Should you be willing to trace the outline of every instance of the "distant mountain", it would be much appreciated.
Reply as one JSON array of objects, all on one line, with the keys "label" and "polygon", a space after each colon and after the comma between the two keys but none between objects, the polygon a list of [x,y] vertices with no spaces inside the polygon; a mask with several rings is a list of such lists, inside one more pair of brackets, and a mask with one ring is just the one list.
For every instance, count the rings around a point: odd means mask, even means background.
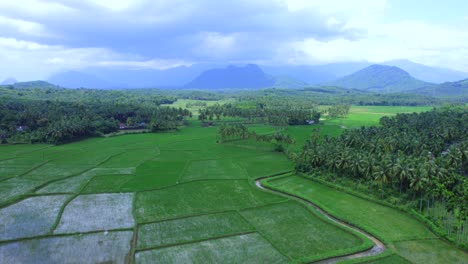
[{"label": "distant mountain", "polygon": [[309,86],[310,86],[310,84],[301,80],[296,79],[292,77],[284,75],[280,75],[282,76],[274,76],[275,84],[274,82],[273,87],[278,88],[286,88],[284,89],[291,88],[303,88]]},{"label": "distant mountain", "polygon": [[45,81],[38,80],[38,81],[19,82],[13,83],[15,84],[3,85],[4,86],[11,86],[16,89],[38,88],[44,89],[51,88],[60,88],[60,87],[53,84],[49,83]]},{"label": "distant mountain", "polygon": [[459,81],[460,80],[468,78],[468,73],[444,68],[423,65],[407,60],[395,60],[382,63],[385,65],[395,66],[400,68],[404,70],[416,78],[427,82],[438,83]]},{"label": "distant mountain", "polygon": [[326,84],[347,88],[351,88],[364,90],[378,92],[399,92],[418,89],[416,88],[428,87],[432,85],[432,84],[418,80],[405,71],[397,67],[393,66],[379,65],[375,64],[347,76],[341,78],[335,81],[329,82]]},{"label": "distant mountain", "polygon": [[334,80],[341,77],[345,76],[371,65],[371,63],[365,62],[351,62],[347,63],[336,63],[320,65],[297,65],[275,66],[259,65],[266,73],[273,75],[286,75],[296,79],[302,80],[310,84],[318,84]]},{"label": "distant mountain", "polygon": [[93,88],[100,89],[121,88],[125,88],[128,86],[124,85],[115,83],[105,80],[99,78],[93,75],[75,71],[68,71],[66,72],[58,73],[50,77],[47,81],[56,85],[68,88]]},{"label": "distant mountain", "polygon": [[455,97],[468,98],[468,79],[455,82],[447,82],[433,86],[416,89],[408,92],[431,96],[436,97]]},{"label": "distant mountain", "polygon": [[0,83],[0,85],[10,85],[14,84],[18,82],[15,78],[10,77],[10,78],[5,79],[4,81]]},{"label": "distant mountain", "polygon": [[204,72],[196,78],[184,86],[184,88],[194,89],[229,89],[233,88],[244,89],[256,89],[270,87],[274,86],[276,82],[275,78],[263,72],[261,68],[254,64],[249,64],[243,67],[233,66],[232,65],[225,68],[212,69]]}]

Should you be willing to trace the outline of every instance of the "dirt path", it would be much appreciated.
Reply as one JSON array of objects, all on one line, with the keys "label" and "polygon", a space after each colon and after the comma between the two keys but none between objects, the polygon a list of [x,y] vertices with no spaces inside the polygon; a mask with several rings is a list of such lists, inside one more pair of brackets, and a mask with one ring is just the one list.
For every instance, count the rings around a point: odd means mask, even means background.
[{"label": "dirt path", "polygon": [[298,200],[306,203],[314,208],[321,214],[331,221],[339,225],[353,230],[354,231],[363,235],[372,241],[374,245],[371,249],[361,252],[340,256],[330,258],[323,260],[318,261],[313,263],[337,263],[337,262],[351,259],[355,259],[370,256],[378,255],[386,250],[384,243],[379,240],[375,237],[368,233],[356,227],[346,223],[334,217],[323,210],[313,203],[305,199],[292,194],[287,193],[275,190],[265,186],[261,184],[262,180],[267,178],[276,177],[274,176],[267,176],[255,180],[255,184],[258,188],[276,193],[280,195]]}]

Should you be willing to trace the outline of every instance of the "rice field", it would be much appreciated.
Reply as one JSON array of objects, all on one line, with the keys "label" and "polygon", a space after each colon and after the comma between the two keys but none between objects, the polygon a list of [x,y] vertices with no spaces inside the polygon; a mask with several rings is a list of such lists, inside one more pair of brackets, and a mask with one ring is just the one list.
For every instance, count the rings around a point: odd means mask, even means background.
[{"label": "rice field", "polygon": [[[316,210],[294,199],[255,187],[255,179],[292,171],[293,164],[284,154],[275,152],[267,145],[256,145],[248,141],[229,144],[216,143],[217,127],[202,128],[197,121],[191,121],[188,126],[170,133],[124,135],[111,137],[94,138],[59,146],[37,145],[14,145],[0,146],[0,263],[214,263],[301,263],[362,250],[362,246],[371,242],[367,239],[322,217]],[[276,188],[302,196],[324,207],[329,213],[357,224],[369,232],[390,242],[395,253],[381,261],[406,260],[417,263],[430,263],[429,258],[442,259],[441,255],[430,254],[424,251],[441,247],[451,261],[466,260],[466,254],[440,241],[423,225],[410,217],[317,184],[297,177],[288,177],[268,182]],[[288,128],[299,144],[304,141],[312,126]],[[275,130],[268,126],[254,125],[252,129],[260,133],[270,133]],[[375,108],[376,115],[384,110]],[[336,126],[325,122],[324,127]]]}]

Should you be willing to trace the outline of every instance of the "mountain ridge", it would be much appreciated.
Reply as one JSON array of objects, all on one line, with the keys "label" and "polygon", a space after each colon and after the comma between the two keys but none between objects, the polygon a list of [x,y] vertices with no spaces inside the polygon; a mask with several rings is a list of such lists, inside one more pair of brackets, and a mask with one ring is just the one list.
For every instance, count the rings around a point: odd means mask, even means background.
[{"label": "mountain ridge", "polygon": [[343,77],[331,82],[327,82],[326,84],[352,89],[351,88],[369,91],[388,92],[386,93],[395,92],[401,92],[411,90],[413,90],[424,87],[432,86],[433,84],[419,80],[413,77],[407,72],[395,66],[382,65],[378,64],[374,64],[349,75]]}]

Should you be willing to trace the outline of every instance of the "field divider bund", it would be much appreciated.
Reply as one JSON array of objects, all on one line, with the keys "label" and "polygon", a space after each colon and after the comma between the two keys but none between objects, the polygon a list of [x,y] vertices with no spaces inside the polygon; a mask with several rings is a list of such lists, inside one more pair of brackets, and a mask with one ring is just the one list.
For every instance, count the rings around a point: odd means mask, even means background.
[{"label": "field divider bund", "polygon": [[26,237],[8,240],[4,240],[0,241],[0,245],[5,244],[19,242],[33,240],[37,239],[52,238],[61,237],[76,236],[92,234],[95,234],[107,232],[116,232],[129,231],[133,231],[133,228],[114,228],[116,229],[100,230],[95,230],[82,232],[64,233],[59,233],[55,234],[50,232],[47,234],[29,237]]},{"label": "field divider bund", "polygon": [[242,232],[219,236],[203,239],[194,240],[185,242],[181,242],[172,244],[168,244],[164,245],[149,247],[138,249],[137,247],[136,252],[136,253],[141,252],[155,250],[165,248],[178,246],[192,244],[198,243],[206,241],[215,240],[225,238],[234,237],[243,235],[254,234],[259,232],[257,231],[248,231],[246,232]]}]

